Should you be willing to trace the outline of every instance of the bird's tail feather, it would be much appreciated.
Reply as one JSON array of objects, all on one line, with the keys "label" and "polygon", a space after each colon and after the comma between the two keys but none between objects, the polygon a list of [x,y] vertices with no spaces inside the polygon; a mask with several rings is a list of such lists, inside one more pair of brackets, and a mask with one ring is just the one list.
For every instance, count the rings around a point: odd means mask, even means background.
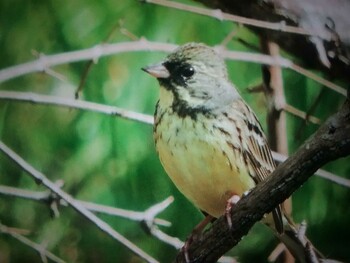
[{"label": "bird's tail feather", "polygon": [[311,258],[315,257],[319,259],[324,257],[320,252],[316,250],[312,244],[307,238],[305,234],[306,227],[298,227],[293,223],[291,219],[284,215],[283,218],[283,223],[284,231],[281,233],[276,233],[276,235],[279,239],[287,248],[291,253],[297,260],[299,262],[303,263],[310,262],[314,262]]}]

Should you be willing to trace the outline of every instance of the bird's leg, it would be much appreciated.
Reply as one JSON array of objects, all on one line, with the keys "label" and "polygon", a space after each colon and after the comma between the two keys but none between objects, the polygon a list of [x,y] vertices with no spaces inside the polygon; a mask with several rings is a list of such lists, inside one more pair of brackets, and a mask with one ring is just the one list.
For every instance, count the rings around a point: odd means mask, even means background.
[{"label": "bird's leg", "polygon": [[185,257],[185,261],[188,262],[190,262],[189,254],[188,251],[189,247],[193,241],[193,240],[197,239],[204,229],[214,218],[214,217],[210,215],[206,215],[206,217],[199,223],[195,226],[190,235],[185,242],[185,243],[182,249]]},{"label": "bird's leg", "polygon": [[232,222],[230,212],[233,206],[240,200],[240,196],[233,194],[227,201],[225,212],[225,214],[229,228],[230,230],[232,227]]}]

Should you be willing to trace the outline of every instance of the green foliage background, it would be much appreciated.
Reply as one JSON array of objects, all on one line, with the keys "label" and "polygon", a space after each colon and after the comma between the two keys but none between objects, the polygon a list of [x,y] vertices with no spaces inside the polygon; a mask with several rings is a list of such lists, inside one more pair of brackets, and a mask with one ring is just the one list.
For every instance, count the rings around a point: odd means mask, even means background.
[{"label": "green foliage background", "polygon": [[[184,240],[195,224],[203,217],[175,188],[163,170],[154,149],[151,126],[95,113],[51,106],[35,105],[24,103],[0,101],[0,139],[53,181],[63,180],[63,189],[76,198],[117,207],[141,211],[171,195],[175,196],[175,202],[160,216],[172,222],[172,226],[163,230]],[[259,38],[248,30],[228,22],[221,22],[210,18],[131,0],[110,1],[31,1],[5,0],[0,2],[0,69],[35,59],[37,53],[53,54],[91,47],[104,41],[111,34],[110,43],[131,41],[114,26],[122,19],[125,28],[137,36],[155,41],[181,44],[192,41],[215,45],[219,44],[233,29],[237,32],[234,38],[227,47],[235,50],[252,51],[238,40],[240,38],[258,48]],[[70,208],[60,208],[60,218],[53,218],[47,205],[0,195],[0,222],[8,226],[30,230],[29,238],[39,243],[46,242],[49,250],[69,262],[140,262],[124,246],[114,241]],[[166,54],[155,52],[132,52],[101,58],[93,67],[87,79],[82,96],[85,100],[111,105],[149,114],[153,114],[158,92],[157,82],[139,69],[143,66],[160,61]],[[308,235],[317,247],[329,257],[350,262],[349,217],[350,190],[317,177],[313,177],[293,196],[293,214],[297,223],[305,219],[308,223]],[[57,66],[53,70],[64,76],[66,82],[42,73],[31,74],[0,84],[0,90],[27,91],[73,98],[86,62]],[[284,75],[286,99],[288,103],[304,111],[310,108],[317,96],[322,92],[320,101],[313,114],[323,120],[337,110],[344,98],[293,72],[285,70]],[[260,94],[249,94],[245,89],[262,83],[260,65],[233,61],[228,61],[230,76],[265,127],[266,106],[264,96]],[[176,255],[176,250],[146,234],[137,222],[101,215],[100,216],[122,234],[153,256],[163,262],[169,262]],[[264,262],[277,242],[269,230],[257,224],[243,241],[228,254],[238,257],[240,262]],[[0,184],[41,191],[46,190],[0,153]],[[0,262],[37,262],[41,259],[34,251],[8,236],[0,233]],[[290,153],[294,152],[303,141],[317,129],[317,125],[307,124],[288,113],[288,133]],[[327,165],[326,170],[349,178],[350,167],[348,158]]]}]

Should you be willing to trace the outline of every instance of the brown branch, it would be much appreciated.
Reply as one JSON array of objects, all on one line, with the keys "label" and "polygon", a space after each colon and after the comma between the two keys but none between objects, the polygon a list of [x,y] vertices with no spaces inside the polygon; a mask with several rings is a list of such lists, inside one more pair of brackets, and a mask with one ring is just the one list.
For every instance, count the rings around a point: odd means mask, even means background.
[{"label": "brown branch", "polygon": [[[268,105],[268,114],[267,118],[268,126],[269,141],[271,149],[283,154],[288,154],[287,134],[286,121],[286,115],[283,108],[286,103],[284,94],[283,85],[282,71],[281,66],[276,66],[263,67],[263,70],[266,69],[268,76],[264,81],[266,89],[266,94]],[[275,43],[263,38],[261,42],[263,50],[265,52],[273,57],[275,56],[279,56],[279,46]]]},{"label": "brown branch", "polygon": [[298,109],[295,107],[291,105],[286,103],[284,106],[284,111],[285,111],[304,120],[306,122],[308,122],[319,125],[320,123],[321,125],[321,120],[318,118]]},{"label": "brown branch", "polygon": [[320,104],[321,99],[323,96],[325,92],[325,89],[321,89],[319,93],[305,113],[305,117],[306,117],[297,130],[295,137],[300,140],[301,136],[305,130],[306,125],[307,126],[309,118],[310,118],[311,114],[315,111],[316,107]]},{"label": "brown branch", "polygon": [[[264,79],[265,92],[268,106],[267,118],[268,134],[268,139],[271,149],[287,156],[288,152],[287,127],[286,114],[283,108],[286,103],[282,73],[282,68],[278,66],[262,66]],[[269,55],[274,56],[280,56],[280,48],[277,44],[263,37],[262,36],[261,41],[262,50]],[[280,251],[279,257],[284,254],[284,263],[294,263],[295,261],[291,253],[284,247],[284,251]],[[292,200],[290,198],[284,201],[283,206],[287,214],[291,216],[292,208]]]},{"label": "brown branch", "polygon": [[[320,35],[320,33],[315,31],[308,30],[298,27],[286,25],[285,21],[275,22],[264,21],[257,19],[253,19],[224,12],[219,9],[211,9],[190,5],[189,5],[174,1],[162,0],[142,0],[146,3],[154,4],[170,8],[189,12],[214,18],[220,21],[228,21],[235,22],[241,24],[259,28],[267,29],[282,32],[289,33],[301,35],[311,35],[327,38],[329,37],[328,34]],[[203,0],[198,2],[204,2]]]},{"label": "brown branch", "polygon": [[[318,130],[314,135],[303,144],[295,154],[280,165],[276,169],[267,179],[255,187],[249,194],[245,196],[235,205],[231,211],[232,229],[228,228],[227,220],[225,216],[221,217],[213,223],[211,228],[206,231],[201,238],[193,241],[189,247],[188,252],[192,261],[190,262],[214,262],[223,254],[239,243],[243,236],[247,234],[251,227],[267,213],[287,198],[304,183],[319,168],[330,161],[344,157],[350,154],[350,105],[348,100],[340,110],[340,111],[329,118]],[[182,252],[176,257],[176,262],[186,262]]]},{"label": "brown branch", "polygon": [[[350,9],[350,3],[346,0],[339,0],[335,6],[332,1],[314,0],[305,1],[293,0],[285,1],[275,0],[257,1],[259,0],[243,1],[233,0],[229,1],[225,0],[193,0],[202,3],[213,9],[207,11],[208,15],[211,13],[221,13],[217,9],[225,10],[225,12],[234,16],[240,16],[248,19],[257,20],[270,23],[274,23],[287,26],[295,26],[295,29],[301,29],[307,32],[314,32],[313,36],[308,35],[296,34],[282,30],[280,32],[272,30],[267,26],[257,27],[253,22],[252,24],[246,23],[248,27],[261,36],[263,36],[279,44],[282,48],[300,59],[302,65],[320,70],[333,77],[339,77],[345,79],[349,79],[349,53],[350,45],[348,38],[349,19],[346,19]],[[186,8],[189,12],[195,12],[187,8]],[[162,2],[165,0],[157,0],[157,2]],[[219,19],[219,15],[215,16]]]}]

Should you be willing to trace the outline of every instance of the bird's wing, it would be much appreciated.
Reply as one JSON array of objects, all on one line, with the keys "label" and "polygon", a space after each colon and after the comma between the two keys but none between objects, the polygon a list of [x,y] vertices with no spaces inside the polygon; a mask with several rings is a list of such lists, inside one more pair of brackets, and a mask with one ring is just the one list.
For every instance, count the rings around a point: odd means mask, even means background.
[{"label": "bird's wing", "polygon": [[[242,136],[242,149],[244,157],[247,161],[249,165],[249,171],[253,177],[257,184],[258,183],[264,180],[272,173],[275,168],[275,163],[272,157],[271,151],[266,138],[263,132],[263,130],[255,114],[245,102],[239,100],[237,105],[240,110],[240,113],[243,115],[241,128],[242,130],[241,134]],[[281,208],[277,207],[272,213],[274,218],[276,229],[279,233],[283,232],[283,228]]]}]

